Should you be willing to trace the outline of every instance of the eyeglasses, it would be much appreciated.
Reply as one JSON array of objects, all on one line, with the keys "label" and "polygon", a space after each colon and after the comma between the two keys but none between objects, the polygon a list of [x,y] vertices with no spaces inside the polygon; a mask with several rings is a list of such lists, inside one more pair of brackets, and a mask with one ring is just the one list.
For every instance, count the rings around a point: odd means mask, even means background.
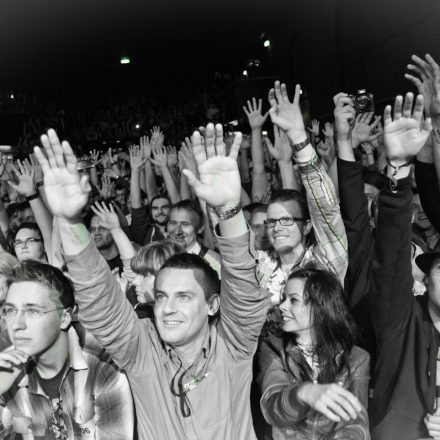
[{"label": "eyeglasses", "polygon": [[44,240],[37,238],[28,238],[24,240],[16,240],[14,243],[14,247],[23,247],[23,245],[29,246],[33,246],[37,244],[38,242],[42,242]]},{"label": "eyeglasses", "polygon": [[306,221],[307,219],[306,218],[294,217],[281,217],[283,218],[276,219],[272,219],[268,218],[267,220],[264,220],[264,224],[269,228],[271,228],[275,227],[276,223],[279,222],[281,226],[290,226],[294,224],[296,222],[302,221]]},{"label": "eyeglasses", "polygon": [[30,307],[22,309],[18,309],[14,307],[9,306],[5,306],[1,308],[1,312],[4,318],[7,320],[17,317],[18,312],[22,312],[27,318],[33,319],[37,319],[48,313],[58,310],[65,309],[62,307],[60,307],[45,311],[39,309],[34,307]]}]

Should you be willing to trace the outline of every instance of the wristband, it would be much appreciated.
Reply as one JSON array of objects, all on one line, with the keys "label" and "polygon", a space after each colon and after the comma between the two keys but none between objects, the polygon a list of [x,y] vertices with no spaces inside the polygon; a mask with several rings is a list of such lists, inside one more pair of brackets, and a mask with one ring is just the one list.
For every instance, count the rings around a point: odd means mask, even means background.
[{"label": "wristband", "polygon": [[413,162],[413,160],[411,159],[403,164],[399,166],[396,166],[392,164],[388,158],[386,159],[388,166],[390,166],[394,171],[390,178],[390,190],[394,195],[397,191],[397,180],[395,177],[400,169],[404,167],[410,166]]},{"label": "wristband", "polygon": [[233,217],[241,211],[242,207],[241,208],[241,203],[237,203],[239,204],[237,205],[231,209],[224,211],[215,207],[213,208],[216,214],[219,218],[223,220],[227,220]]},{"label": "wristband", "polygon": [[291,147],[294,151],[298,152],[305,148],[310,142],[308,136],[305,137],[307,138],[303,141],[299,143],[294,143],[290,142]]},{"label": "wristband", "polygon": [[43,180],[41,181],[36,182],[35,186],[37,187],[35,188],[38,188],[42,186],[44,186],[44,182]]},{"label": "wristband", "polygon": [[38,192],[36,193],[25,197],[27,201],[29,201],[39,198],[39,196]]}]

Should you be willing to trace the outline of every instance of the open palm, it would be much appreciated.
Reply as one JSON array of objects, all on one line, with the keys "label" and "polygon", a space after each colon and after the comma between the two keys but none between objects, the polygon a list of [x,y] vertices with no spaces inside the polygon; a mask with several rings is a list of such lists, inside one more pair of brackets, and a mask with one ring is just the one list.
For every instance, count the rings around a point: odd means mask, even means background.
[{"label": "open palm", "polygon": [[236,134],[229,156],[225,155],[225,144],[223,140],[223,130],[221,124],[216,124],[214,132],[214,125],[210,124],[206,127],[205,142],[205,147],[202,145],[200,133],[194,132],[192,139],[194,158],[195,156],[199,175],[199,180],[190,170],[183,170],[196,195],[210,205],[216,207],[220,207],[239,202],[241,193],[241,182],[237,162],[237,157],[241,142],[241,133]]},{"label": "open palm", "polygon": [[432,128],[431,121],[428,117],[422,124],[423,106],[423,95],[417,96],[413,112],[412,109],[413,97],[412,93],[407,93],[402,107],[402,96],[396,97],[394,108],[394,121],[391,117],[391,106],[386,107],[384,113],[384,141],[388,159],[393,160],[406,161],[416,156],[425,143]]},{"label": "open palm", "polygon": [[77,161],[75,156],[68,142],[64,141],[61,144],[56,133],[53,129],[49,129],[47,135],[41,135],[41,141],[46,151],[47,159],[42,152],[39,147],[35,147],[35,154],[43,170],[44,176],[45,191],[48,203],[54,215],[70,220],[80,219],[81,211],[87,203],[89,193],[91,188],[89,184],[86,176],[80,177],[76,167]]}]

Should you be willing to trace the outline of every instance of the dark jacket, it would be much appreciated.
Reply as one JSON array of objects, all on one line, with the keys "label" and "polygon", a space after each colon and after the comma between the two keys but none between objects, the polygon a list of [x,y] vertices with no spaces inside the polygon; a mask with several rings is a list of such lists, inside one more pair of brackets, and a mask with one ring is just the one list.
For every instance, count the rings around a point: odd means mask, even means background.
[{"label": "dark jacket", "polygon": [[425,414],[434,410],[436,375],[436,341],[434,329],[426,309],[426,298],[413,297],[412,290],[413,282],[411,268],[411,232],[412,202],[411,177],[399,181],[396,194],[391,193],[388,179],[379,197],[379,214],[376,232],[376,239],[370,304],[372,315],[372,320],[377,342],[377,356],[375,372],[373,379],[373,393],[370,408],[371,433],[373,440],[411,440],[429,437],[423,421]]},{"label": "dark jacket", "polygon": [[283,339],[275,336],[270,336],[262,342],[260,356],[260,370],[259,381],[262,389],[261,408],[266,421],[273,426],[273,440],[301,440],[342,439],[363,440],[369,439],[367,407],[369,374],[369,356],[367,352],[355,345],[350,355],[350,376],[346,372],[334,382],[342,382],[343,386],[359,398],[365,409],[357,420],[347,423],[343,421],[336,423],[298,400],[297,393],[300,387],[305,382],[313,379],[305,380],[304,377],[310,376],[311,370],[297,346],[291,342],[287,343],[285,348]]},{"label": "dark jacket", "polygon": [[375,351],[375,339],[371,324],[368,292],[370,284],[370,279],[374,245],[374,239],[370,227],[370,218],[368,212],[368,202],[364,192],[363,167],[360,161],[347,161],[337,158],[340,203],[341,213],[347,236],[349,261],[344,283],[344,290],[347,302],[353,316],[361,330],[361,339],[358,344],[373,356]]},{"label": "dark jacket", "polygon": [[131,229],[131,235],[134,241],[138,244],[142,246],[153,242],[162,240],[165,238],[158,227],[152,223],[145,206],[138,208],[131,208],[132,217],[130,229]]}]

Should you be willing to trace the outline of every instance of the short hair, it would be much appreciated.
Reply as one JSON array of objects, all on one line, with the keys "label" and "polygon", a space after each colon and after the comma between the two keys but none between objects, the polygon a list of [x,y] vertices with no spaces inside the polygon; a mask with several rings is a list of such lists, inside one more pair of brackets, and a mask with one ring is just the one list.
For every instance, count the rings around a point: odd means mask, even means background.
[{"label": "short hair", "polygon": [[28,229],[37,232],[42,239],[43,237],[40,229],[36,223],[28,222],[24,222],[19,226],[15,232],[13,238],[15,242],[15,240],[16,236],[20,230],[24,229]]},{"label": "short hair", "polygon": [[133,272],[144,275],[149,274],[156,276],[163,265],[169,258],[176,254],[185,253],[185,249],[174,241],[167,239],[160,241],[151,243],[140,248],[131,261],[131,268]]},{"label": "short hair", "polygon": [[6,252],[2,251],[0,253],[0,276],[7,276],[11,275],[14,267],[18,264],[18,260],[12,255]]},{"label": "short hair", "polygon": [[33,260],[28,260],[21,262],[14,267],[11,274],[8,276],[6,284],[8,289],[12,284],[22,282],[36,282],[40,283],[49,289],[51,298],[55,300],[58,299],[64,308],[73,308],[75,305],[74,289],[69,279],[56,267]]},{"label": "short hair", "polygon": [[18,203],[11,203],[6,207],[6,211],[8,215],[8,218],[11,218],[14,214],[20,210],[20,204]]},{"label": "short hair", "polygon": [[200,284],[204,291],[205,299],[208,301],[211,296],[215,294],[220,294],[220,281],[217,273],[203,258],[195,254],[183,253],[181,254],[176,254],[169,258],[162,267],[161,270],[166,268],[183,269],[191,269],[200,271],[203,277]]},{"label": "short hair", "polygon": [[198,223],[196,229],[198,230],[202,228],[204,218],[203,213],[199,204],[199,203],[189,199],[185,199],[180,201],[173,205],[171,209],[183,210],[196,215],[198,220]]},{"label": "short hair", "polygon": [[288,189],[282,189],[273,192],[269,201],[268,205],[278,202],[288,202],[295,201],[300,205],[304,218],[310,218],[308,209],[307,200],[306,196],[298,190]]},{"label": "short hair", "polygon": [[257,203],[250,212],[251,216],[251,218],[254,214],[261,213],[267,213],[267,205],[263,203]]},{"label": "short hair", "polygon": [[155,200],[161,199],[165,199],[169,202],[170,206],[171,204],[170,198],[166,195],[156,195],[156,196],[152,198],[151,202],[149,204],[149,209],[151,212],[152,205]]}]

